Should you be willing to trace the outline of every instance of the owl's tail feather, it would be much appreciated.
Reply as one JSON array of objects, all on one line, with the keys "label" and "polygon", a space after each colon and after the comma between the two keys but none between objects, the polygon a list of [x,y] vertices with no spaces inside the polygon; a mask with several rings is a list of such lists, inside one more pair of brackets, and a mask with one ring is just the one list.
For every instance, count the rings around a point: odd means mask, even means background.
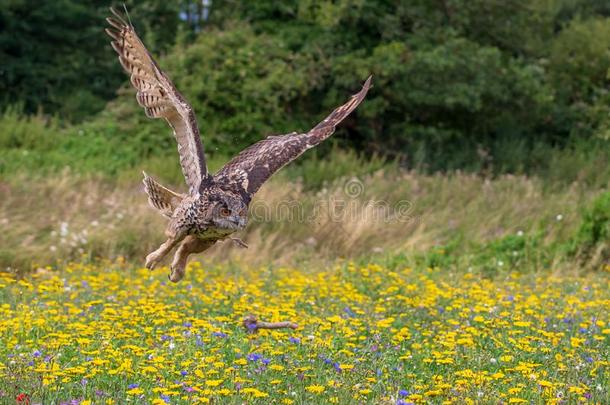
[{"label": "owl's tail feather", "polygon": [[144,189],[148,196],[148,201],[150,205],[160,211],[162,215],[170,218],[178,205],[179,205],[185,196],[172,191],[158,183],[144,172],[143,173],[144,177],[143,181]]}]

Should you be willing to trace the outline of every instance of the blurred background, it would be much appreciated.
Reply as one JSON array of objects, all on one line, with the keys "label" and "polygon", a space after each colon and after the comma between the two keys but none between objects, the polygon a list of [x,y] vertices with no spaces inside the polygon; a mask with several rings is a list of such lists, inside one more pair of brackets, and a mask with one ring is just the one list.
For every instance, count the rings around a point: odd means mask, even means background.
[{"label": "blurred background", "polygon": [[[211,0],[175,1],[146,0],[125,2],[136,30],[164,70],[194,107],[212,170],[216,170],[236,152],[268,135],[308,130],[356,91],[370,73],[375,84],[366,100],[331,139],[279,173],[256,197],[270,206],[296,200],[306,212],[316,214],[307,221],[289,221],[281,217],[254,219],[242,236],[251,248],[244,250],[223,242],[204,255],[204,260],[293,265],[380,256],[387,260],[428,266],[484,270],[609,269],[610,243],[610,3],[606,0],[340,0],[266,1]],[[140,186],[142,169],[176,190],[184,191],[174,140],[165,123],[145,118],[104,32],[109,6],[122,7],[122,2],[61,0],[51,2],[0,0],[0,268],[18,272],[62,261],[122,257],[141,266],[145,254],[162,241],[164,220],[149,208]],[[381,220],[373,212],[379,200],[392,205],[409,201],[409,220]],[[347,200],[350,214],[338,219],[327,214],[336,200]],[[345,185],[358,183],[357,195]]]}]

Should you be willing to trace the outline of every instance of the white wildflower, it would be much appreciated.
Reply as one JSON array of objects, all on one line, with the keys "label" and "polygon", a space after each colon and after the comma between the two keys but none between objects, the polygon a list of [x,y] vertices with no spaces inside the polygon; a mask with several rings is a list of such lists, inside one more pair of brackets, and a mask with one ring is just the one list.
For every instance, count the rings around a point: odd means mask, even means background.
[{"label": "white wildflower", "polygon": [[69,232],[69,224],[66,222],[61,222],[60,227],[60,235],[63,237],[67,236]]}]

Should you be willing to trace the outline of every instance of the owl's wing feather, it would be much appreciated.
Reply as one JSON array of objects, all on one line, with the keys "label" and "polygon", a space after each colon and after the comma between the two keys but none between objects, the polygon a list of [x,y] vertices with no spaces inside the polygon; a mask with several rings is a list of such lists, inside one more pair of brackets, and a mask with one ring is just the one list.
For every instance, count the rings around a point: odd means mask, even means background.
[{"label": "owl's wing feather", "polygon": [[158,183],[144,172],[143,173],[144,177],[143,181],[144,189],[148,196],[148,201],[150,205],[160,211],[166,217],[171,218],[173,213],[185,196],[172,191]]},{"label": "owl's wing feather", "polygon": [[345,118],[362,102],[370,87],[371,77],[369,77],[359,92],[351,97],[349,101],[336,109],[321,122],[307,133],[294,133],[278,136],[271,136],[245,149],[224,166],[215,176],[215,181],[234,186],[239,193],[250,199],[267,179],[284,166],[298,157],[307,150],[315,146],[332,135],[337,125]]},{"label": "owl's wing feather", "polygon": [[203,179],[207,177],[207,170],[204,153],[193,109],[175,87],[171,81],[159,67],[145,47],[131,24],[126,22],[118,12],[111,8],[114,17],[110,17],[106,20],[112,27],[105,30],[112,39],[111,45],[118,54],[120,63],[130,76],[131,83],[137,90],[136,100],[145,110],[146,115],[150,118],[164,118],[172,128],[177,142],[181,166],[190,194],[196,194],[201,187]]}]

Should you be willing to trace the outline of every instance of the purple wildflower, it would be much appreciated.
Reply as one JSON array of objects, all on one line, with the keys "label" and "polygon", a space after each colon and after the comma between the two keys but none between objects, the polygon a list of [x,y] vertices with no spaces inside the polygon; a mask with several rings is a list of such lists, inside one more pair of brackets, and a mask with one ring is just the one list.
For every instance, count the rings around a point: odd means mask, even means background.
[{"label": "purple wildflower", "polygon": [[408,390],[401,389],[400,391],[399,389],[398,395],[402,397],[405,397],[411,394],[409,392]]},{"label": "purple wildflower", "polygon": [[295,337],[290,337],[289,340],[290,342],[296,344],[298,344],[302,341],[299,338]]},{"label": "purple wildflower", "polygon": [[197,335],[196,338],[196,345],[201,347],[202,346],[205,344],[203,342],[200,335]]},{"label": "purple wildflower", "polygon": [[261,359],[263,357],[259,354],[253,353],[247,355],[247,359],[250,361],[257,361]]},{"label": "purple wildflower", "polygon": [[356,317],[356,313],[349,308],[350,307],[346,307],[345,306],[344,311],[349,317]]},{"label": "purple wildflower", "polygon": [[140,384],[134,383],[132,384],[130,384],[128,385],[128,389],[134,389],[140,386],[138,385]]}]

